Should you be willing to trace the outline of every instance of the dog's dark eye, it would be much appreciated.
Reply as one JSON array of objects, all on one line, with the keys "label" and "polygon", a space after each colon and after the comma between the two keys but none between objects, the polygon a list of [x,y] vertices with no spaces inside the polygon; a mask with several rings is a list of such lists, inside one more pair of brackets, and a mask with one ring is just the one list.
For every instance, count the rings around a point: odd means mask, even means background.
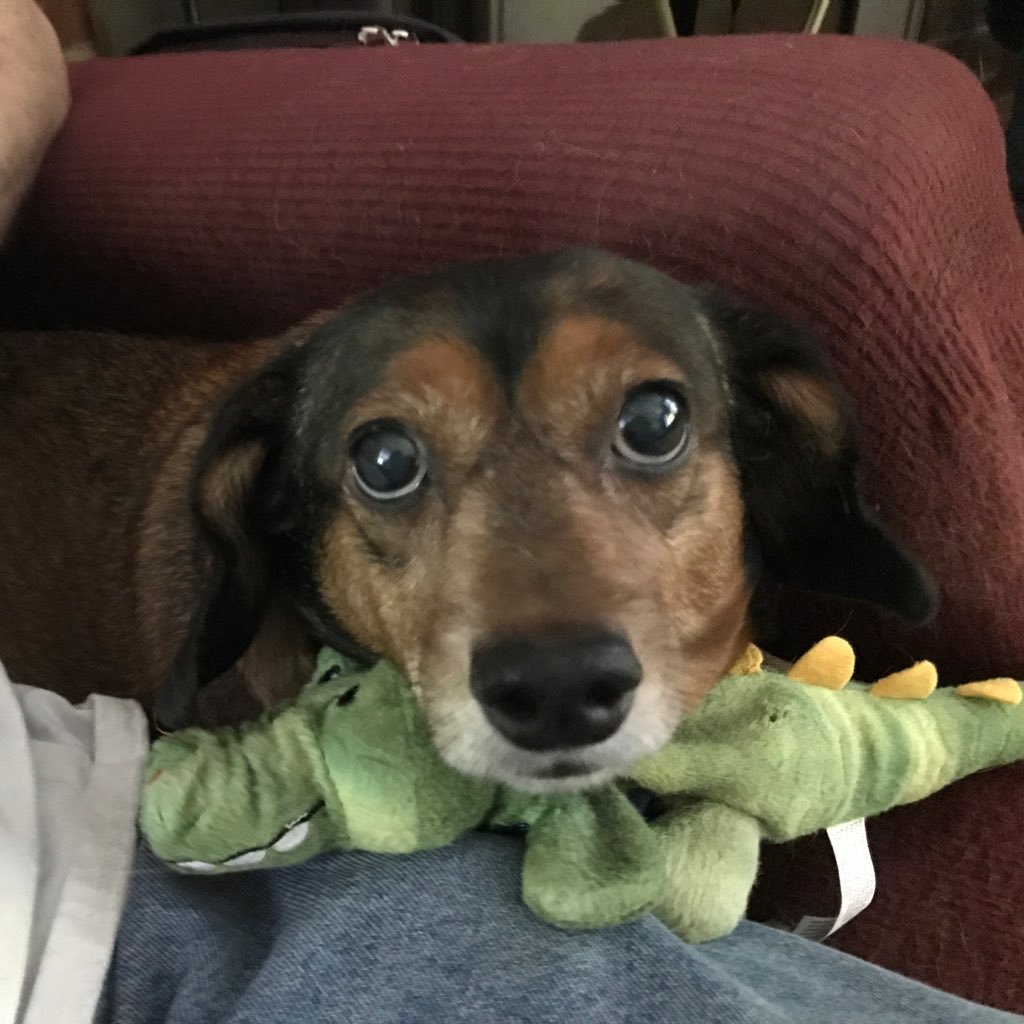
[{"label": "dog's dark eye", "polygon": [[421,445],[403,426],[390,421],[379,421],[366,425],[356,436],[350,451],[356,482],[368,497],[378,501],[389,501],[408,496],[420,488],[426,478],[426,461]]},{"label": "dog's dark eye", "polygon": [[632,463],[642,466],[660,466],[672,462],[684,451],[690,438],[690,425],[687,403],[677,388],[667,383],[654,382],[638,386],[628,394],[619,414],[613,447],[617,454]]}]

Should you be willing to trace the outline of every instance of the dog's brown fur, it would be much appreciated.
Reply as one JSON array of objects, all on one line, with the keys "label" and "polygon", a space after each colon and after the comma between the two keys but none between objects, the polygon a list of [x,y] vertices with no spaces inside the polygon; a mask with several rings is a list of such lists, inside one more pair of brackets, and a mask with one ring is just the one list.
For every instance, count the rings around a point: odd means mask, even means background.
[{"label": "dog's brown fur", "polygon": [[[92,335],[0,336],[0,655],[13,677],[81,699],[92,691],[135,697],[149,709],[169,678],[172,714],[182,717],[195,689],[208,683],[206,721],[238,719],[296,690],[308,676],[315,643],[341,641],[397,662],[416,684],[442,753],[467,770],[492,771],[479,748],[488,734],[469,691],[473,651],[496,639],[599,630],[623,637],[644,667],[629,733],[615,758],[658,745],[728,667],[750,637],[749,606],[759,562],[782,579],[880,602],[915,617],[931,607],[926,579],[859,507],[853,477],[857,448],[843,394],[812,343],[788,327],[603,254],[571,253],[464,268],[396,285],[337,315],[322,315],[277,339],[217,346]],[[654,472],[623,460],[612,442],[625,396],[654,381],[684,394],[695,442],[677,462]],[[370,500],[357,485],[351,448],[363,427],[379,419],[398,423],[421,440],[430,484],[404,505]]]},{"label": "dog's brown fur", "polygon": [[[81,700],[93,692],[138,698],[148,708],[179,647],[196,599],[198,560],[189,493],[195,459],[217,408],[238,383],[305,334],[303,330],[278,338],[237,345],[203,345],[95,334],[6,334],[0,342],[0,470],[4,483],[0,519],[0,657],[12,677]],[[281,681],[307,670],[309,657],[282,614],[269,619],[243,669],[248,685],[232,690],[232,700],[263,705],[281,695]]]}]

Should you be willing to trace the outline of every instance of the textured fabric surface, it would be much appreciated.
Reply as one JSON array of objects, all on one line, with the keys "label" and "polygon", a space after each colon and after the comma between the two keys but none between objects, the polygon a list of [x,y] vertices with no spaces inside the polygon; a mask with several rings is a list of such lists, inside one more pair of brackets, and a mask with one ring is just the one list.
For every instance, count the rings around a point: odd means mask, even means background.
[{"label": "textured fabric surface", "polygon": [[823,1024],[1009,1024],[1016,1018],[952,998],[806,940],[746,922],[726,939],[696,947],[685,945],[649,916],[614,929],[568,933],[537,921],[518,900],[517,843],[510,838],[475,834],[441,850],[396,857],[362,853],[328,854],[298,866],[217,878],[173,876],[144,849],[139,850],[122,929],[96,1021],[109,1024],[221,1022],[225,1024],[327,1024],[345,1020],[365,1024],[557,1024],[586,1021],[590,1024]]},{"label": "textured fabric surface", "polygon": [[[773,643],[781,654],[795,653],[821,635],[840,631],[861,651],[860,675],[875,676],[926,655],[937,662],[944,682],[997,674],[1024,675],[1024,457],[1017,386],[1024,368],[1024,247],[1012,211],[996,114],[970,73],[941,53],[900,44],[838,38],[755,37],[566,47],[474,47],[180,56],[87,64],[74,70],[75,110],[47,165],[0,283],[4,320],[237,336],[267,333],[391,275],[451,259],[587,243],[639,257],[681,277],[719,280],[817,328],[828,344],[864,420],[868,494],[934,568],[945,604],[933,626],[913,633],[859,609],[786,595]],[[973,857],[973,872],[937,871],[928,882],[949,895],[940,921],[918,900],[857,933],[867,953],[905,936],[953,989],[981,985],[976,957],[993,963],[992,934],[1016,942],[1005,963],[1024,962],[1018,906],[986,896],[984,873],[995,869],[978,849],[1015,849],[1022,779],[1012,773],[1018,798],[964,819],[963,804],[942,796],[928,805],[942,823],[912,840]],[[972,954],[932,938],[955,927]],[[1004,976],[979,995],[998,1002],[1009,987]]]}]

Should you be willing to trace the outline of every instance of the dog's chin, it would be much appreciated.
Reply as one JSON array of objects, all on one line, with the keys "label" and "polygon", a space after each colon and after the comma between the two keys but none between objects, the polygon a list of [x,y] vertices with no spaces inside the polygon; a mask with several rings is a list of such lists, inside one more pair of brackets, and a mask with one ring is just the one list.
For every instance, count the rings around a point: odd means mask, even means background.
[{"label": "dog's chin", "polygon": [[637,761],[661,748],[670,738],[673,731],[669,723],[646,714],[630,715],[623,727],[606,740],[589,746],[540,751],[532,751],[515,746],[496,731],[473,702],[466,702],[457,713],[445,717],[433,730],[435,743],[445,761],[463,774],[485,778],[524,792],[542,794],[575,792],[598,788],[625,774]]},{"label": "dog's chin", "polygon": [[500,768],[492,772],[488,772],[485,776],[512,789],[533,794],[549,794],[579,792],[599,788],[613,781],[619,773],[609,768],[589,770],[584,762],[565,762],[564,766],[556,765],[550,774],[530,775],[504,771]]}]

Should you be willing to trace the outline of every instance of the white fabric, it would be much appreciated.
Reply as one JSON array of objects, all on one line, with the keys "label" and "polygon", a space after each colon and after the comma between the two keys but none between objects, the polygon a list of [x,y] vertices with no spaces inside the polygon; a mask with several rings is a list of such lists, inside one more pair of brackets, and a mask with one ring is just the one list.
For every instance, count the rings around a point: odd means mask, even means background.
[{"label": "white fabric", "polygon": [[73,1024],[91,1021],[116,935],[134,850],[136,817],[148,740],[145,716],[134,702],[94,696],[78,707],[52,693],[12,684],[0,665],[0,943],[0,1024]]},{"label": "white fabric", "polygon": [[841,903],[838,913],[833,917],[806,916],[799,922],[794,930],[796,934],[815,941],[823,941],[861,912],[873,901],[876,888],[876,876],[867,836],[864,818],[831,827],[827,831],[836,863],[840,885]]}]

